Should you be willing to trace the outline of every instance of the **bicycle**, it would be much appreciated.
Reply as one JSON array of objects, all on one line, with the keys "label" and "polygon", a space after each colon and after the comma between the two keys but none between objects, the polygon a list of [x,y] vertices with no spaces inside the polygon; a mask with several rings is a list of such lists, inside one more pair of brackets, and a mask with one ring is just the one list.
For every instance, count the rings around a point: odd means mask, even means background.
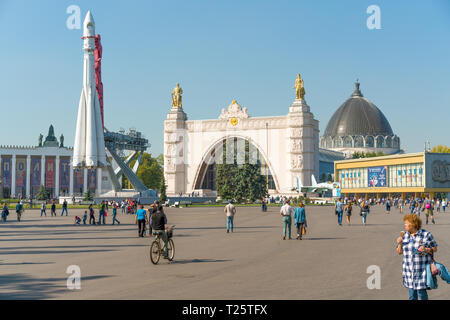
[{"label": "bicycle", "polygon": [[[159,233],[154,232],[153,235],[155,235],[155,239],[152,243],[150,249],[150,258],[153,264],[158,264],[160,257],[164,255],[165,247],[165,245],[164,240],[163,242]],[[173,235],[173,230],[175,226],[176,225],[174,225],[169,228],[167,228],[167,235],[168,239],[167,243],[168,255],[167,259],[172,262],[174,258],[175,248],[174,243],[172,239]]]}]

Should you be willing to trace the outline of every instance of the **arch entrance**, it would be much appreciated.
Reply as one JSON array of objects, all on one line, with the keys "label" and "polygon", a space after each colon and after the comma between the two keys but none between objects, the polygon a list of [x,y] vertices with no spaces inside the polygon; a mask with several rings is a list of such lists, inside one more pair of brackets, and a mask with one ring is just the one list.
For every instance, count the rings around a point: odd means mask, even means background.
[{"label": "arch entrance", "polygon": [[194,185],[194,189],[207,193],[213,192],[217,192],[217,167],[222,164],[234,164],[238,166],[245,164],[254,164],[260,166],[260,172],[265,178],[266,186],[269,191],[278,191],[277,182],[272,172],[271,167],[262,151],[250,139],[236,136],[229,136],[221,139],[214,144],[205,154],[196,174]]}]

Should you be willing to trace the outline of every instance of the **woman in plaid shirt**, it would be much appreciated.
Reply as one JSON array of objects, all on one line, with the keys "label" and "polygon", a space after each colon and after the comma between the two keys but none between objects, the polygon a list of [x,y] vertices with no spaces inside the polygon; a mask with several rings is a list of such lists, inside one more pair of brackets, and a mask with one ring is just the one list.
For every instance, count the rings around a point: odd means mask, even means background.
[{"label": "woman in plaid shirt", "polygon": [[426,281],[426,268],[427,264],[431,263],[432,258],[431,255],[437,251],[437,245],[431,233],[423,229],[421,229],[422,223],[421,219],[416,214],[411,214],[404,216],[405,228],[406,233],[402,231],[401,236],[397,240],[397,251],[399,254],[403,254],[403,263],[402,267],[403,273],[403,283],[406,288],[408,288],[410,300],[417,300],[418,296],[422,300],[428,300]]}]

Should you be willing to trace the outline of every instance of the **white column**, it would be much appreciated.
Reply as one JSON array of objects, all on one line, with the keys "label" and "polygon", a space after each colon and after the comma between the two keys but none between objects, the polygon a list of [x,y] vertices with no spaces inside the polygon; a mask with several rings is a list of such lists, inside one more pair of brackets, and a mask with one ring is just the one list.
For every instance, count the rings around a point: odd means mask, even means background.
[{"label": "white column", "polygon": [[29,197],[30,197],[31,181],[30,176],[31,178],[31,155],[27,155],[26,164],[26,196]]},{"label": "white column", "polygon": [[102,187],[102,170],[101,168],[97,168],[97,196],[99,197],[101,195]]},{"label": "white column", "polygon": [[58,155],[56,155],[56,159],[55,164],[56,168],[55,173],[56,171],[55,180],[55,197],[57,198],[59,197],[60,181],[60,156]]},{"label": "white column", "polygon": [[15,195],[16,191],[16,156],[14,153],[12,156],[11,174],[11,195]]},{"label": "white column", "polygon": [[72,196],[73,196],[73,188],[74,180],[73,182],[74,177],[73,166],[72,161],[73,163],[73,158],[71,155],[70,159],[69,170],[70,170],[69,189],[69,195]]},{"label": "white column", "polygon": [[88,171],[85,167],[84,171],[83,186],[83,194],[87,192],[87,185],[88,175],[87,177],[88,173]]},{"label": "white column", "polygon": [[40,184],[45,187],[45,159],[46,159],[45,155],[42,155],[41,160],[41,180]]}]

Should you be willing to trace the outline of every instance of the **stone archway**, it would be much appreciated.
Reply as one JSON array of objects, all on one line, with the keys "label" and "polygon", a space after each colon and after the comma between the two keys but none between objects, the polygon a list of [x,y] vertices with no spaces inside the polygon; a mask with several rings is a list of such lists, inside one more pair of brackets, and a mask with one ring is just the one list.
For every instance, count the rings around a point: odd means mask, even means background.
[{"label": "stone archway", "polygon": [[[216,191],[215,176],[215,165],[217,160],[217,156],[216,152],[219,152],[219,157],[223,156],[223,151],[217,151],[219,150],[223,150],[223,145],[232,142],[233,146],[244,143],[244,144],[248,142],[249,145],[248,158],[260,161],[261,163],[261,173],[268,178],[269,189],[278,191],[280,188],[278,181],[270,161],[264,153],[261,147],[254,141],[251,138],[237,135],[232,135],[230,136],[222,137],[211,145],[204,154],[201,162],[197,167],[193,184],[193,190],[207,190]],[[242,159],[246,159],[246,155],[236,155]]]}]

